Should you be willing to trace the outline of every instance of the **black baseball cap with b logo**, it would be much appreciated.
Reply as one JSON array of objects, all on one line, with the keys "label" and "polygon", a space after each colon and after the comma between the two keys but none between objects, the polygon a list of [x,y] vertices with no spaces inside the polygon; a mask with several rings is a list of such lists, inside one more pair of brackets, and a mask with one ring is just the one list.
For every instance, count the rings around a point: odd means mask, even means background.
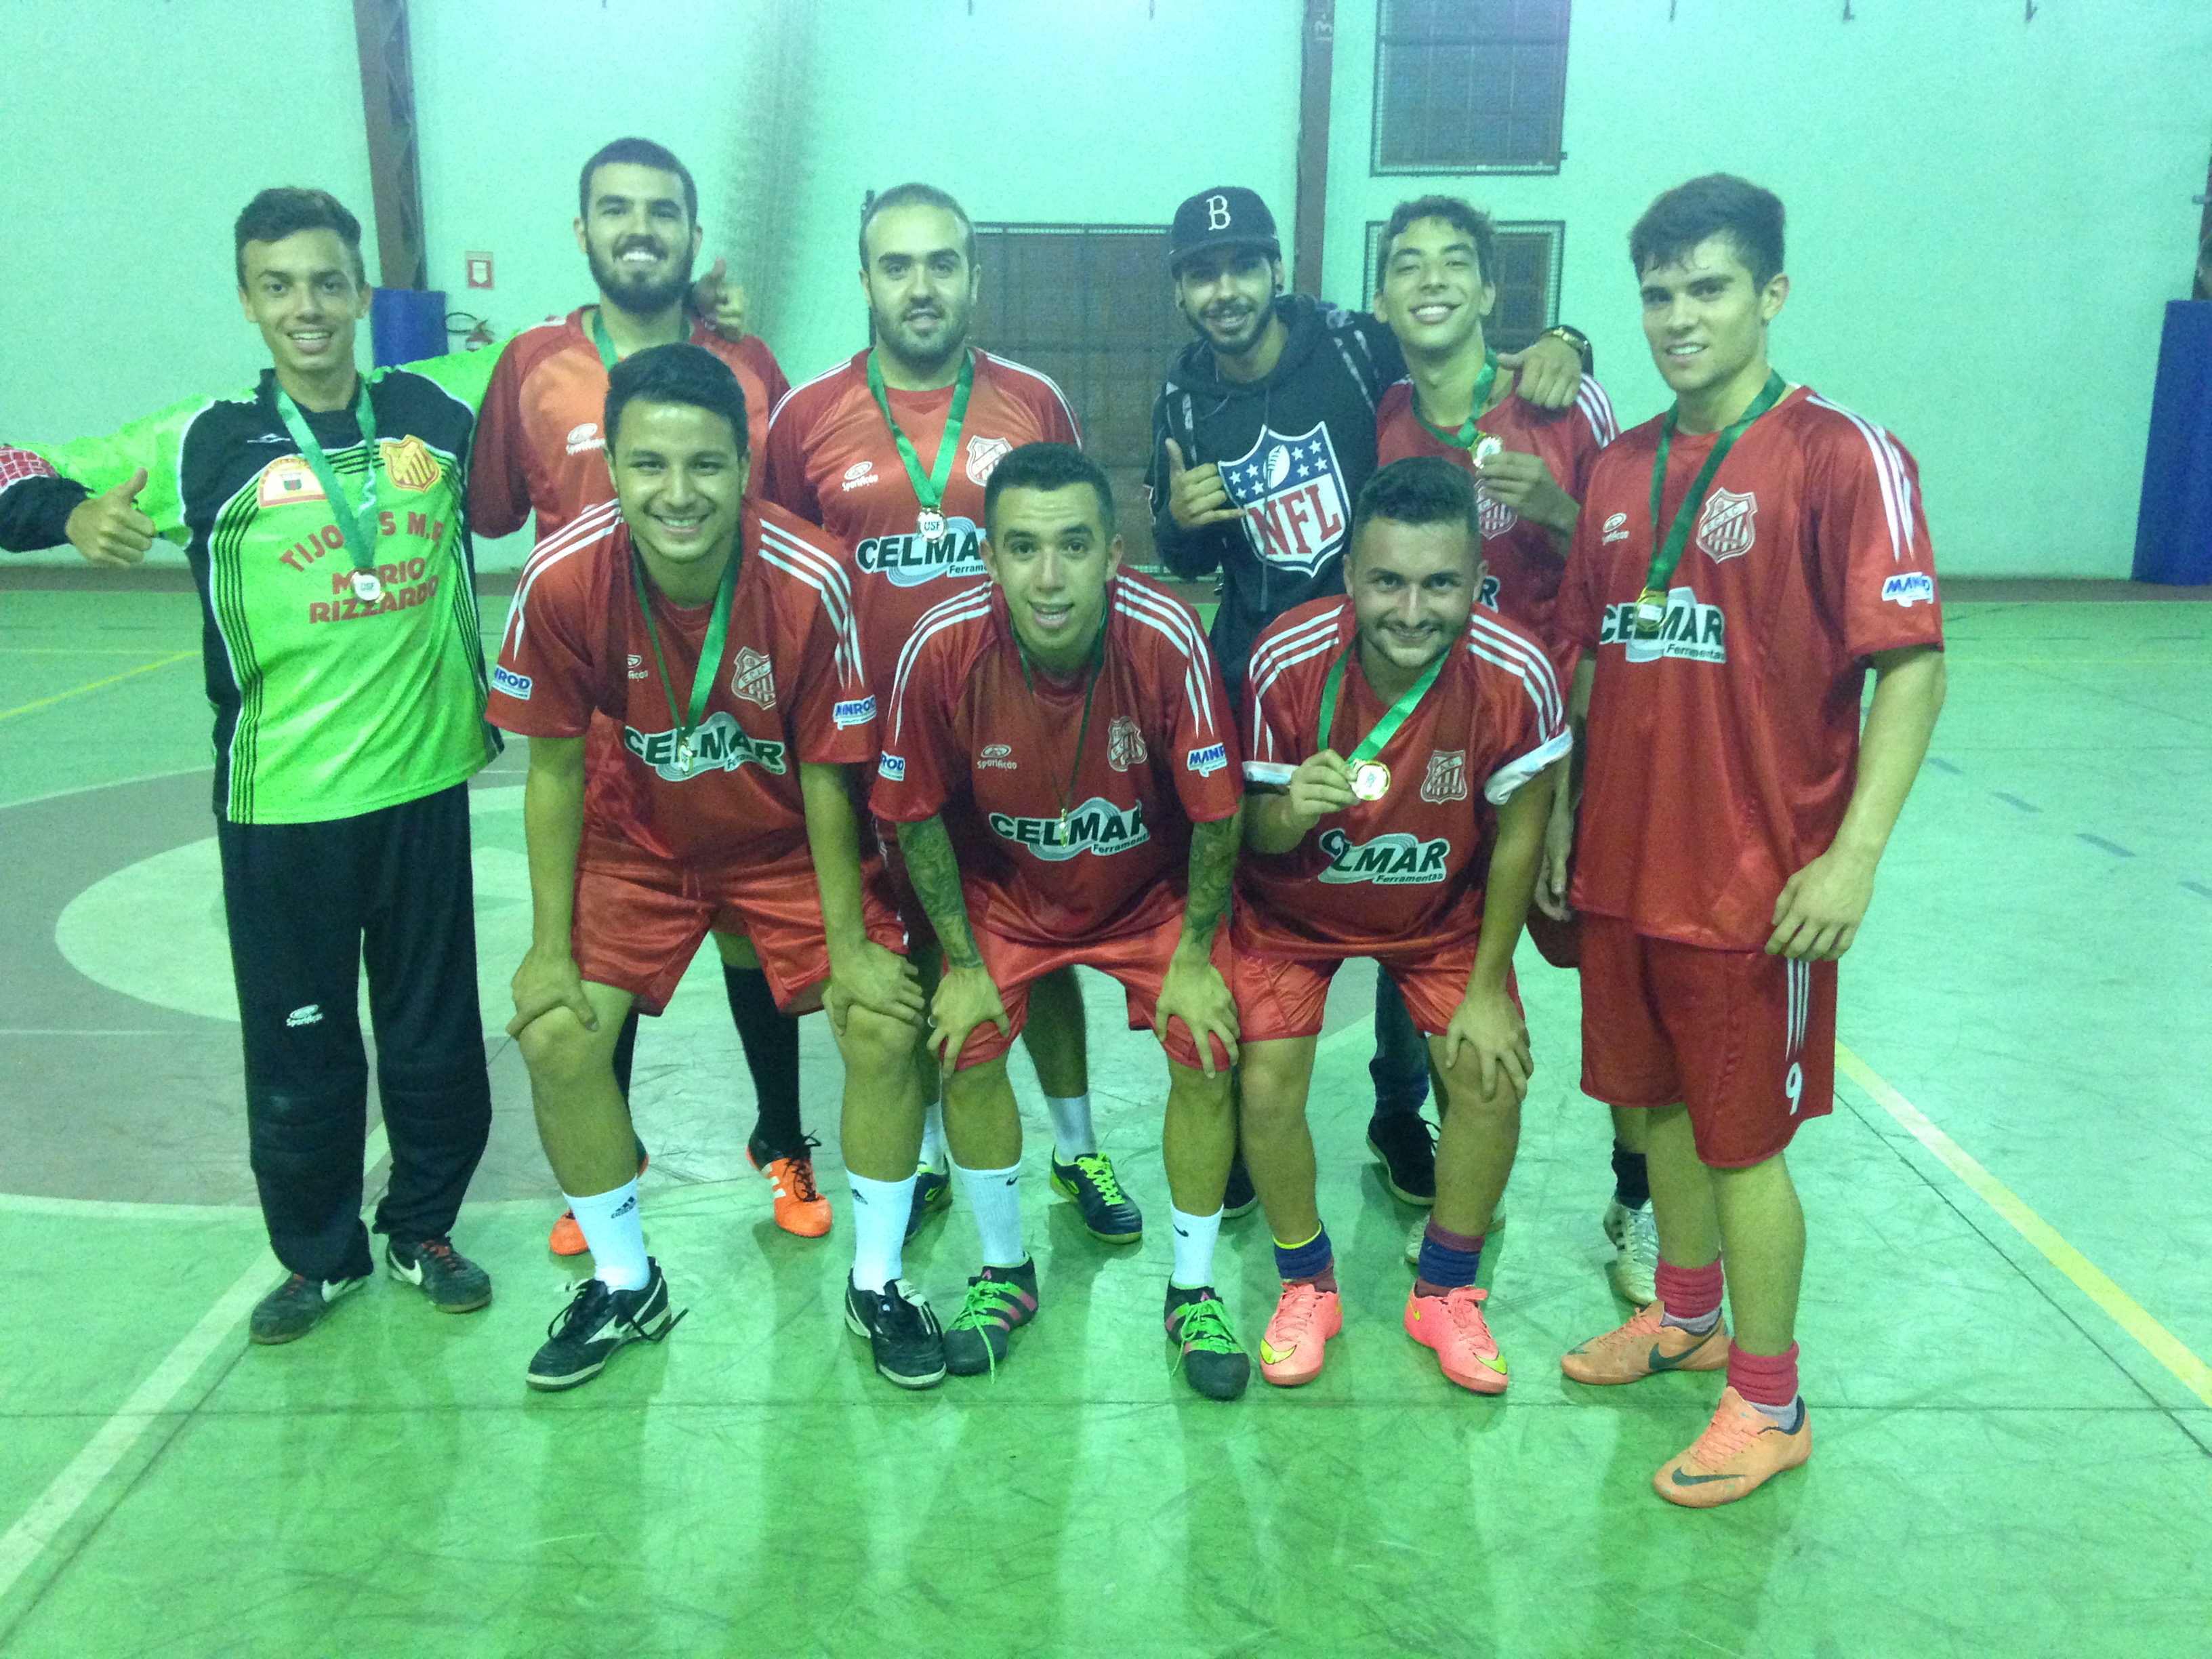
[{"label": "black baseball cap with b logo", "polygon": [[1246,246],[1261,250],[1272,259],[1281,256],[1275,221],[1257,192],[1242,186],[1224,185],[1204,191],[1184,200],[1175,214],[1170,237],[1170,270],[1176,270],[1189,256],[1206,249],[1226,246]]}]

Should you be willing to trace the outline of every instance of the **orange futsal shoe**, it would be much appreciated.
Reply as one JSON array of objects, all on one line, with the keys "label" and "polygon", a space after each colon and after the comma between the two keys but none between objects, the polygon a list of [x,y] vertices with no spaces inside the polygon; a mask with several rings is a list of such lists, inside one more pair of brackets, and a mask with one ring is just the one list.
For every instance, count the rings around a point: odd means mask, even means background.
[{"label": "orange futsal shoe", "polygon": [[[553,1225],[549,1239],[549,1249],[556,1256],[571,1257],[586,1254],[588,1247],[572,1210],[564,1210]],[[641,1157],[638,1175],[642,1176],[649,1164],[649,1158]]]},{"label": "orange futsal shoe", "polygon": [[793,1157],[763,1156],[766,1149],[757,1142],[748,1143],[747,1157],[771,1187],[774,1202],[774,1218],[778,1227],[798,1237],[811,1238],[825,1236],[832,1228],[832,1207],[816,1186],[810,1152],[820,1143],[813,1136],[806,1136],[799,1154]]},{"label": "orange futsal shoe", "polygon": [[1443,1297],[1425,1297],[1411,1292],[1404,1312],[1404,1327],[1412,1339],[1436,1352],[1446,1378],[1480,1395],[1497,1395],[1504,1392],[1508,1384],[1507,1365],[1488,1328],[1480,1308],[1487,1291],[1470,1285],[1455,1288]]},{"label": "orange futsal shoe", "polygon": [[1730,1341],[1724,1320],[1705,1335],[1662,1323],[1662,1304],[1654,1301],[1618,1328],[1582,1344],[1562,1357],[1560,1368],[1570,1379],[1592,1385],[1626,1384],[1664,1370],[1711,1371],[1726,1367]]},{"label": "orange futsal shoe", "polygon": [[1794,1432],[1785,1431],[1732,1388],[1725,1388],[1710,1425],[1687,1449],[1661,1467],[1652,1480],[1656,1491],[1669,1502],[1686,1507],[1716,1507],[1742,1498],[1776,1474],[1806,1463],[1811,1450],[1809,1413],[1800,1401],[1798,1425]]},{"label": "orange futsal shoe", "polygon": [[1326,1342],[1341,1331],[1340,1297],[1335,1291],[1323,1291],[1310,1284],[1285,1285],[1276,1310],[1264,1332],[1260,1349],[1261,1376],[1271,1384],[1285,1387],[1300,1386],[1321,1374]]}]

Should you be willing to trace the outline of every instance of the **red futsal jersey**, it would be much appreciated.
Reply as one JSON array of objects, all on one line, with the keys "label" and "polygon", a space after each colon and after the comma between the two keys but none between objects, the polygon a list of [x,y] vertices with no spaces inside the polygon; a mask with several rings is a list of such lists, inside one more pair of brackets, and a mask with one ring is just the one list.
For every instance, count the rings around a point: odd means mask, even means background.
[{"label": "red futsal jersey", "polygon": [[[1565,556],[1544,527],[1524,521],[1510,509],[1479,493],[1482,548],[1487,571],[1480,601],[1537,635],[1558,663],[1566,661],[1553,617]],[[1584,375],[1574,404],[1554,410],[1531,404],[1516,390],[1477,420],[1477,431],[1498,436],[1510,452],[1534,454],[1542,459],[1556,483],[1578,502],[1583,501],[1595,458],[1620,433],[1609,400],[1595,379]],[[1411,380],[1400,381],[1386,391],[1377,413],[1378,465],[1419,455],[1439,455],[1473,471],[1473,452],[1433,437],[1414,413]]]},{"label": "red futsal jersey", "polygon": [[[1621,919],[1644,935],[1719,950],[1759,950],[1772,933],[1772,908],[1788,877],[1830,847],[1853,790],[1866,659],[1874,653],[1943,641],[1935,569],[1911,456],[1882,428],[1798,386],[1744,433],[1720,467],[1673,575],[1660,638],[1634,638],[1634,605],[1645,583],[1655,539],[1649,493],[1662,417],[1633,428],[1599,457],[1583,504],[1558,613],[1565,639],[1596,657],[1573,903],[1580,909]],[[1662,495],[1662,522],[1677,511],[1716,438],[1676,434]]]},{"label": "red futsal jersey", "polygon": [[[1385,796],[1325,817],[1294,850],[1277,855],[1247,854],[1240,863],[1235,936],[1239,950],[1302,958],[1440,951],[1478,933],[1497,805],[1569,749],[1562,691],[1547,655],[1529,631],[1478,607],[1462,647],[1451,651],[1436,681],[1376,757],[1391,774]],[[1328,746],[1346,755],[1383,719],[1389,707],[1370,688],[1358,660],[1352,603],[1341,596],[1311,601],[1276,619],[1256,641],[1251,660],[1246,728],[1254,760],[1294,765]],[[1336,663],[1345,663],[1333,733],[1318,731],[1325,679]]]},{"label": "red futsal jersey", "polygon": [[[520,333],[506,345],[489,384],[472,447],[469,490],[470,528],[479,536],[505,536],[520,528],[533,510],[537,513],[536,545],[544,550],[573,524],[580,535],[594,534],[617,517],[601,427],[608,391],[608,375],[580,308]],[[757,495],[760,459],[773,406],[787,391],[787,382],[770,349],[755,335],[731,343],[702,322],[695,323],[690,340],[719,356],[735,372],[744,394],[755,482],[747,493]]]},{"label": "red futsal jersey", "polygon": [[1241,760],[1220,678],[1194,612],[1159,585],[1125,570],[1109,583],[1103,659],[1084,724],[1086,675],[1066,684],[1026,678],[1002,590],[990,585],[946,600],[926,616],[901,656],[884,714],[882,757],[871,800],[878,817],[910,823],[940,813],[960,860],[971,920],[1014,941],[1049,946],[1139,933],[1182,912],[1191,823],[1229,818],[1242,796]]},{"label": "red futsal jersey", "polygon": [[494,677],[488,717],[505,730],[535,738],[583,737],[597,711],[619,726],[623,815],[611,819],[596,789],[587,808],[587,829],[687,867],[811,870],[798,769],[800,763],[864,764],[876,755],[875,703],[866,687],[842,560],[816,532],[769,507],[747,507],[740,524],[741,559],[721,666],[695,736],[690,773],[679,763],[670,696],[686,712],[713,606],[677,609],[652,587],[653,623],[672,685],[664,685],[631,570],[633,552],[627,526],[535,554],[520,578]]},{"label": "red futsal jersey", "polygon": [[[849,548],[862,635],[870,661],[887,674],[923,613],[960,590],[985,580],[979,553],[985,486],[999,459],[1012,448],[1039,441],[1080,445],[1075,416],[1057,386],[1046,376],[979,349],[958,446],[939,507],[947,520],[945,533],[933,544],[917,533],[920,501],[868,383],[866,350],[791,392],[775,409],[767,440],[765,497],[799,517],[824,527]],[[954,392],[950,387],[924,392],[887,390],[888,398],[926,476],[933,474]]]}]

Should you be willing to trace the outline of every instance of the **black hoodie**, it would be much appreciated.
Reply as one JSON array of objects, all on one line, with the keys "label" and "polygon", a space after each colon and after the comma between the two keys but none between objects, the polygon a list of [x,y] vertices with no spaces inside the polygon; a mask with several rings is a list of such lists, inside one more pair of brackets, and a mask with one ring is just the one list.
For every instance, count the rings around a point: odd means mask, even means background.
[{"label": "black hoodie", "polygon": [[[1150,470],[1155,542],[1164,564],[1185,578],[1221,569],[1224,589],[1211,639],[1232,698],[1239,698],[1251,644],[1271,619],[1310,599],[1342,592],[1342,564],[1353,504],[1376,462],[1376,410],[1383,390],[1407,373],[1396,337],[1377,320],[1294,293],[1274,302],[1290,335],[1273,371],[1260,380],[1243,384],[1221,379],[1210,343],[1196,339],[1178,354],[1154,405]],[[1243,520],[1186,532],[1169,513],[1167,440],[1178,443],[1188,467],[1218,463],[1232,501],[1257,512]]]}]

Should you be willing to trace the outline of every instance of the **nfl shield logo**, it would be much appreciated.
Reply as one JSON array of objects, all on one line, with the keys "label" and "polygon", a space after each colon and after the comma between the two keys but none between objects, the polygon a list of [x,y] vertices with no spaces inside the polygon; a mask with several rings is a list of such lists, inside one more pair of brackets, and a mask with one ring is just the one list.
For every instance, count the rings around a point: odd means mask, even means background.
[{"label": "nfl shield logo", "polygon": [[1148,755],[1140,728],[1133,720],[1125,716],[1116,716],[1109,726],[1108,757],[1110,768],[1118,772],[1127,772],[1132,766],[1146,763]]},{"label": "nfl shield logo", "polygon": [[1310,575],[1341,552],[1349,526],[1351,504],[1327,423],[1319,422],[1301,434],[1284,434],[1265,426],[1243,457],[1218,464],[1220,477],[1232,503],[1249,511],[1242,526],[1264,561]]},{"label": "nfl shield logo", "polygon": [[1756,503],[1755,492],[1740,494],[1717,489],[1708,500],[1699,519],[1696,539],[1698,546],[1717,562],[1744,555],[1754,545]]},{"label": "nfl shield logo", "polygon": [[1425,777],[1420,791],[1420,798],[1434,805],[1467,799],[1469,793],[1466,778],[1466,751],[1439,751],[1431,752]]},{"label": "nfl shield logo", "polygon": [[970,436],[968,442],[964,468],[967,477],[978,487],[986,485],[999,460],[1010,452],[1012,446],[1006,439],[979,436]]},{"label": "nfl shield logo", "polygon": [[734,696],[753,702],[763,709],[773,708],[776,703],[771,662],[768,657],[749,647],[739,650],[735,659],[731,680],[731,689]]}]

